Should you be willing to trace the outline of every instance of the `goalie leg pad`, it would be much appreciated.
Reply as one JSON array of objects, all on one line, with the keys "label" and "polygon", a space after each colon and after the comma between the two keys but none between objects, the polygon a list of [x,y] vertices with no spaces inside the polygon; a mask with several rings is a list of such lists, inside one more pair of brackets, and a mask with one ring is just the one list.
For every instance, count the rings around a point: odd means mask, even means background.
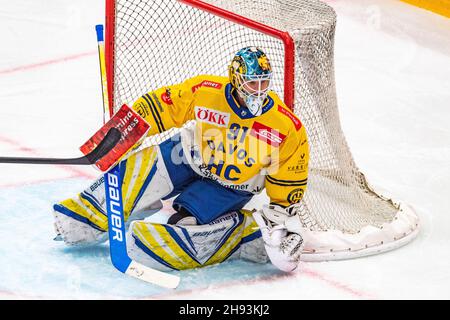
[{"label": "goalie leg pad", "polygon": [[[160,199],[172,191],[173,186],[161,157],[158,147],[150,147],[136,153],[121,162],[122,188],[121,187],[124,205],[124,216],[128,226],[131,221],[144,218],[158,211],[162,206]],[[95,243],[108,237],[104,235],[108,229],[108,220],[106,212],[106,202],[104,181],[103,176],[98,179],[85,190],[73,198],[68,199],[54,205],[55,228],[58,235],[68,244],[82,244]]]},{"label": "goalie leg pad", "polygon": [[63,214],[57,211],[54,211],[54,225],[55,231],[58,236],[55,240],[63,240],[69,245],[89,245],[104,242],[107,238],[107,233],[92,226],[84,222],[79,221],[65,214]]},{"label": "goalie leg pad", "polygon": [[226,214],[206,225],[192,225],[184,226],[152,223],[147,221],[139,221],[133,222],[127,235],[128,254],[133,260],[162,271],[192,269],[222,262],[228,259],[246,259],[254,262],[265,263],[269,261],[264,248],[264,244],[261,238],[261,234],[250,212],[245,210],[241,210]]}]

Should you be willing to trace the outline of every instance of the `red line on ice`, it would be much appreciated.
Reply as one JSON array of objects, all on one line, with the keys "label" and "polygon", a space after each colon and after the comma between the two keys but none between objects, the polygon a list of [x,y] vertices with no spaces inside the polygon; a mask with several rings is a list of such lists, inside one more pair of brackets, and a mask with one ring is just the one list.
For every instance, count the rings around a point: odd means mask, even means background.
[{"label": "red line on ice", "polygon": [[[4,143],[10,145],[14,147],[18,150],[22,151],[34,156],[41,156],[38,152],[37,150],[24,146],[23,146],[18,142],[6,137],[2,136],[0,136],[0,143]],[[71,174],[70,178],[77,177],[83,177],[88,179],[92,179],[96,178],[92,175],[86,173],[81,170],[73,168],[69,166],[61,165],[56,165],[56,166],[65,171],[71,173]]]},{"label": "red line on ice", "polygon": [[145,297],[141,297],[141,299],[172,299],[173,297],[204,292],[207,291],[217,289],[222,289],[229,288],[237,286],[245,286],[254,284],[258,284],[274,282],[281,279],[285,278],[289,278],[293,276],[293,274],[279,274],[275,275],[242,281],[242,280],[231,281],[224,284],[208,286],[207,288],[199,288],[183,290],[175,292],[163,293],[163,294]]},{"label": "red line on ice", "polygon": [[[182,296],[205,292],[214,289],[224,289],[238,286],[259,285],[257,284],[271,283],[282,280],[292,278],[296,278],[300,276],[307,276],[319,280],[336,289],[361,299],[375,299],[375,296],[352,288],[348,285],[341,283],[336,280],[330,279],[324,275],[303,266],[302,265],[301,270],[295,272],[286,274],[286,273],[265,277],[243,281],[241,280],[231,281],[225,284],[215,285],[205,288],[191,289],[152,296],[145,297],[141,297],[141,299],[171,299],[177,296]],[[297,280],[301,283],[301,278]]]},{"label": "red line on ice", "polygon": [[93,51],[89,52],[88,52],[76,54],[64,57],[54,59],[27,65],[21,66],[0,70],[0,75],[9,74],[17,72],[26,71],[50,65],[64,62],[72,60],[76,60],[85,57],[97,54],[97,52]]},{"label": "red line on ice", "polygon": [[45,299],[45,297],[36,295],[37,296],[25,295],[16,293],[2,290],[1,292],[0,290],[0,299],[20,300],[40,300]]},{"label": "red line on ice", "polygon": [[332,287],[348,293],[359,298],[373,299],[377,299],[376,298],[373,294],[362,292],[364,291],[357,290],[352,288],[348,285],[341,283],[338,281],[331,279],[320,273],[309,268],[307,268],[303,267],[300,272],[301,273],[310,277],[313,278],[317,279],[326,283]]},{"label": "red line on ice", "polygon": [[[59,58],[41,62],[7,69],[0,70],[0,75],[13,73],[17,72],[26,71],[50,65],[78,59],[89,56],[97,54],[98,53],[94,51],[89,52],[81,53]],[[0,142],[2,142],[14,146],[19,151],[25,152],[34,155],[39,156],[38,152],[31,148],[25,146],[21,146],[17,141],[14,141],[5,137],[0,136]],[[58,167],[79,177],[84,177],[90,179],[95,178],[91,175],[87,174],[80,170],[66,166],[58,165]],[[8,186],[14,186],[12,185],[5,185]]]}]

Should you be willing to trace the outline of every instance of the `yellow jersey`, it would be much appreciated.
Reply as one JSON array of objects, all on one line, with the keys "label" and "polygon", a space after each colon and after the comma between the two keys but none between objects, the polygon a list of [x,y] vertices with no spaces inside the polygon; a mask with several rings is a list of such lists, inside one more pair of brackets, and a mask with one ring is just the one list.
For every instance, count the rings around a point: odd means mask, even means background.
[{"label": "yellow jersey", "polygon": [[262,115],[253,116],[246,107],[240,106],[236,99],[234,90],[226,77],[207,75],[200,75],[178,84],[162,87],[144,95],[133,104],[133,109],[151,125],[150,135],[161,133],[173,127],[181,127],[191,120],[195,120],[195,125],[190,128],[182,131],[181,137],[183,150],[193,170],[204,177],[214,180],[226,187],[258,194],[265,188],[271,202],[285,207],[299,202],[303,197],[307,184],[309,150],[306,130],[300,121],[274,92],[270,91],[263,105]]}]

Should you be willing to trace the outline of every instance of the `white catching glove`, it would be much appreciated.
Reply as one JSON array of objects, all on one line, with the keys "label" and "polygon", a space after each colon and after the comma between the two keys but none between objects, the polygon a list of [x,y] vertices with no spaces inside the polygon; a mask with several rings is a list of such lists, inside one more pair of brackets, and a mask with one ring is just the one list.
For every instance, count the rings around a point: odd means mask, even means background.
[{"label": "white catching glove", "polygon": [[296,211],[291,208],[286,209],[275,205],[264,205],[262,210],[253,213],[253,217],[260,228],[265,245],[266,251],[273,265],[285,272],[292,272],[297,268],[303,248],[303,239],[297,230],[289,230],[285,223],[296,214]]}]

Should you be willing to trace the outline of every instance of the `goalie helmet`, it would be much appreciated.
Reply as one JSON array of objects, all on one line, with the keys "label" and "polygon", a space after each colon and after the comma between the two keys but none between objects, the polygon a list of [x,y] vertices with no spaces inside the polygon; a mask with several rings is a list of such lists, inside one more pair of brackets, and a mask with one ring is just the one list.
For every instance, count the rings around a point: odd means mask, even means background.
[{"label": "goalie helmet", "polygon": [[269,60],[263,51],[256,47],[247,47],[238,51],[234,57],[229,67],[229,77],[231,85],[236,89],[239,95],[244,101],[250,112],[255,116],[259,116],[262,112],[264,102],[271,87],[272,81],[272,69]]}]

